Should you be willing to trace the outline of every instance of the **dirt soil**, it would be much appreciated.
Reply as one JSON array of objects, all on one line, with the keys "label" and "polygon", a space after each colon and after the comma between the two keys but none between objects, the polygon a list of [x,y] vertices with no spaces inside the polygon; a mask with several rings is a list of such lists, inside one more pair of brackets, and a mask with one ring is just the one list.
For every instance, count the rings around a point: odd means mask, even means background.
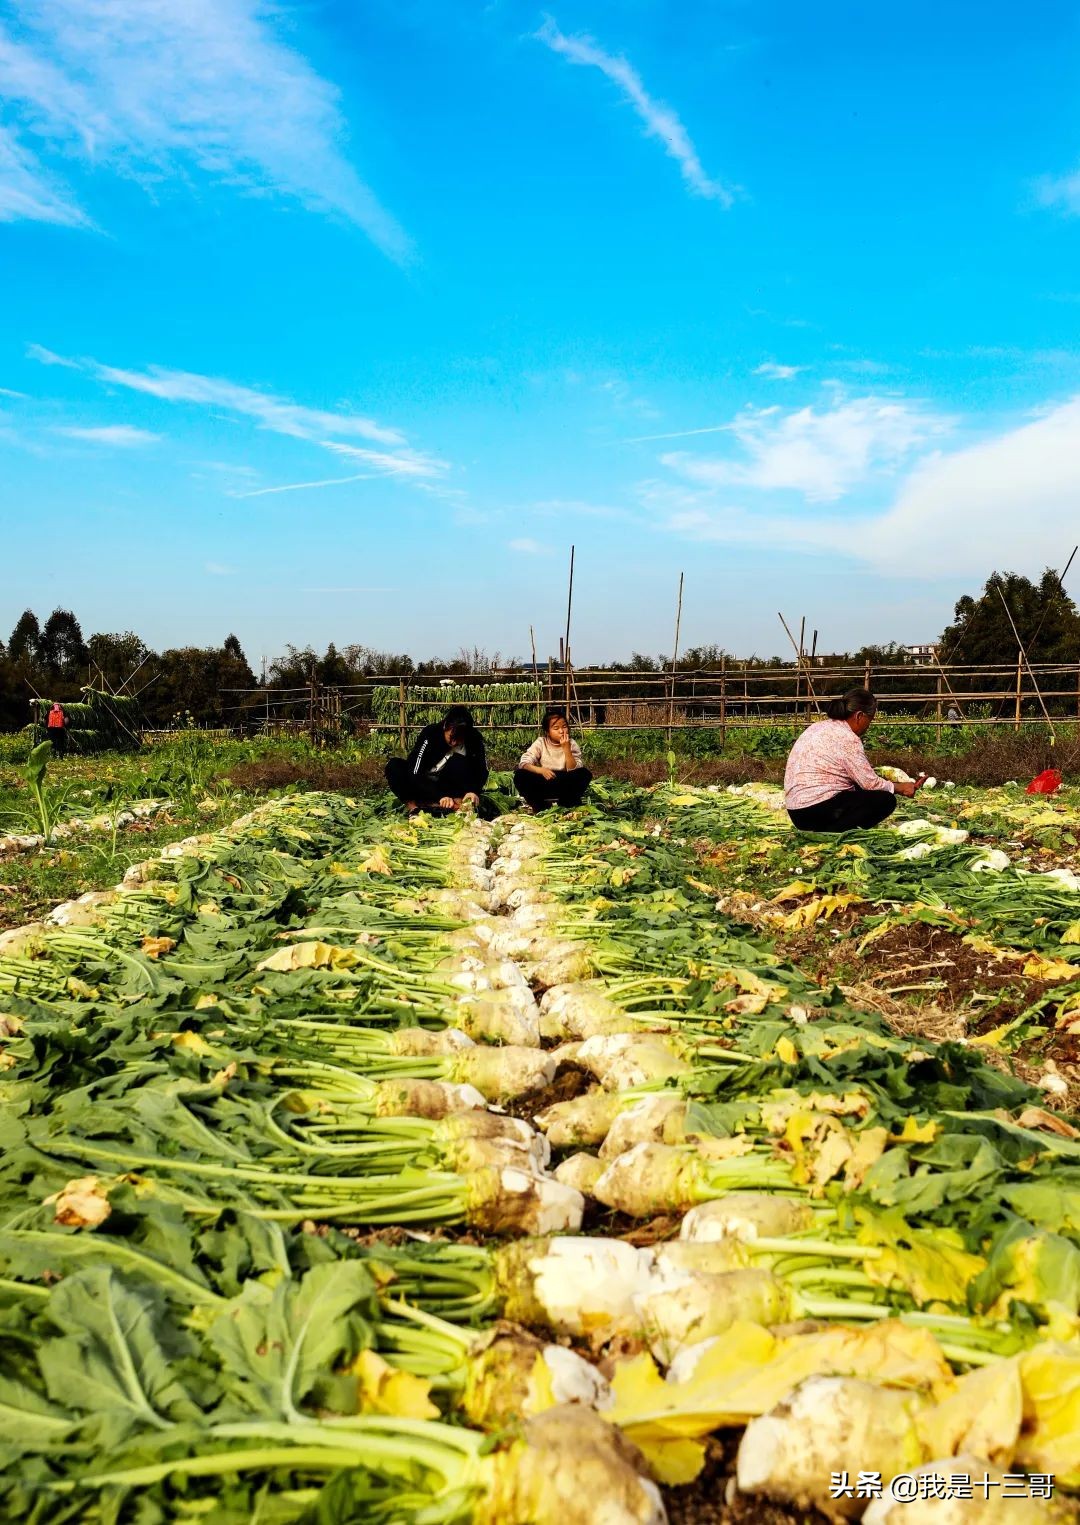
[{"label": "dirt soil", "polygon": [[734,1477],[739,1432],[722,1432],[707,1441],[707,1459],[705,1468],[693,1484],[662,1489],[670,1525],[824,1525],[825,1517],[816,1510],[797,1510],[754,1497],[740,1495],[736,1492]]}]

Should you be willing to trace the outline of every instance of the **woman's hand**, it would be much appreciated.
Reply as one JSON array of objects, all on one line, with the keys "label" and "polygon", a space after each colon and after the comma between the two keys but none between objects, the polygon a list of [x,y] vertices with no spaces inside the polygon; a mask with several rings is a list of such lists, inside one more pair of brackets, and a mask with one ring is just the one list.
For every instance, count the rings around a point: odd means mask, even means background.
[{"label": "woman's hand", "polygon": [[544,767],[539,767],[537,771],[541,777],[550,782],[555,776],[554,770]]},{"label": "woman's hand", "polygon": [[904,797],[910,798],[913,797],[918,787],[918,781],[911,782],[899,782],[895,784],[895,793]]},{"label": "woman's hand", "polygon": [[463,803],[472,805],[478,808],[480,801],[477,792],[470,791],[465,794],[463,798]]},{"label": "woman's hand", "polygon": [[444,796],[439,799],[438,803],[440,808],[452,810],[456,808],[456,803],[454,797]]}]

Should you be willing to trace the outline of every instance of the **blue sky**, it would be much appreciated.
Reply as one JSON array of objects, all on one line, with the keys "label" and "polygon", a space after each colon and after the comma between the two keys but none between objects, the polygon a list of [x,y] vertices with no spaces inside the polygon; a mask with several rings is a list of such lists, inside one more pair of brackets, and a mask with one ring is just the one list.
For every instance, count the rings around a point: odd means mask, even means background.
[{"label": "blue sky", "polygon": [[153,645],[219,641],[234,628],[255,664],[286,643],[361,642],[424,656],[472,645],[524,657],[532,622],[542,653],[558,645],[570,542],[578,552],[574,648],[578,662],[670,647],[678,573],[687,573],[682,640],[768,654],[785,649],[777,609],[818,629],[824,649],[931,638],[991,570],[1062,565],[1080,531],[1080,12],[1066,3],[874,6],[851,0],[814,8],[782,0],[567,0],[546,11],[522,0],[376,0],[266,5],[253,0],[6,0],[0,7],[0,631],[26,607],[73,606],[87,630],[134,628]]}]

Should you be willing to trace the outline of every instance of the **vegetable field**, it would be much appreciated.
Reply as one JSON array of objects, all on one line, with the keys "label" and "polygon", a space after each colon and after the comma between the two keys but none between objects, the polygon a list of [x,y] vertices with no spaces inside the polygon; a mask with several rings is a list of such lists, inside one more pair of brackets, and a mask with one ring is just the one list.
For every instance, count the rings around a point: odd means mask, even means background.
[{"label": "vegetable field", "polygon": [[[668,1518],[932,1520],[1073,1518],[1066,1494],[1080,1486],[1080,1132],[1066,1110],[1074,1022],[1080,1033],[1080,827],[1070,801],[1030,801],[1014,790],[926,795],[890,830],[828,840],[792,833],[772,791],[599,785],[592,806],[560,817],[404,822],[379,802],[323,793],[270,800],[225,829],[191,838],[128,870],[123,886],[59,907],[48,921],[0,937],[0,1515],[41,1525],[189,1522],[331,1525],[656,1525]],[[913,1473],[991,1479],[999,1494],[949,1516],[932,1497],[901,1506],[836,1489],[836,1475]],[[953,1028],[931,1039],[912,1017],[912,1000],[940,1012],[954,994]],[[913,926],[947,939],[934,958],[911,955]],[[933,964],[875,989],[869,977],[907,962]],[[938,958],[973,974],[961,1000]],[[839,975],[848,954],[865,962],[856,981]],[[999,1506],[1006,1476],[1026,1494]]]}]

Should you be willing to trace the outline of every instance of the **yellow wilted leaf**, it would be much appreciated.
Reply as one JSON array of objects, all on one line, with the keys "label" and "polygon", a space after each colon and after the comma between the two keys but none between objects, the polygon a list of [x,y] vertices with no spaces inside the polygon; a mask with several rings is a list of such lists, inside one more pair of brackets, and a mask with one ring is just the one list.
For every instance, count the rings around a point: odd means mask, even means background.
[{"label": "yellow wilted leaf", "polygon": [[1047,981],[1068,980],[1080,978],[1080,966],[1064,960],[1057,960],[1036,955],[1029,958],[1024,964],[1023,972],[1027,977]]},{"label": "yellow wilted leaf", "polygon": [[430,1400],[430,1383],[410,1373],[393,1367],[373,1350],[363,1350],[347,1369],[357,1377],[361,1411],[367,1413],[374,1413],[410,1419],[438,1419],[440,1410]]},{"label": "yellow wilted leaf", "polygon": [[392,869],[385,848],[379,844],[369,854],[356,865],[357,871],[372,874],[379,874],[392,877]]},{"label": "yellow wilted leaf", "polygon": [[714,888],[695,878],[688,876],[686,881],[689,886],[700,891],[711,895],[715,893]]},{"label": "yellow wilted leaf", "polygon": [[860,897],[849,893],[838,893],[825,895],[801,905],[784,917],[782,925],[789,930],[802,930],[812,925],[820,919],[828,919],[837,911],[858,901]]},{"label": "yellow wilted leaf", "polygon": [[267,957],[256,966],[258,971],[292,972],[315,968],[349,968],[357,962],[356,956],[348,950],[316,941],[290,945]]},{"label": "yellow wilted leaf", "polygon": [[893,1135],[893,1142],[910,1143],[930,1143],[935,1139],[938,1129],[938,1124],[931,1119],[920,1125],[914,1116],[908,1116],[905,1120],[903,1127],[899,1133]]},{"label": "yellow wilted leaf", "polygon": [[156,960],[163,954],[172,951],[176,946],[176,940],[166,936],[156,937],[147,935],[142,938],[140,946],[142,951],[150,960]]},{"label": "yellow wilted leaf", "polygon": [[843,845],[837,852],[837,857],[845,857],[864,858],[868,856],[867,849],[857,843],[852,842]]},{"label": "yellow wilted leaf", "polygon": [[217,994],[210,992],[200,994],[195,1003],[195,1009],[197,1011],[211,1008],[219,1004],[219,998]]},{"label": "yellow wilted leaf", "polygon": [[1073,945],[1080,944],[1080,921],[1076,921],[1069,925],[1063,933],[1060,940],[1063,945]]},{"label": "yellow wilted leaf", "polygon": [[[66,982],[67,993],[78,999],[94,1000],[100,995],[99,988],[91,986],[86,982],[72,975]],[[8,1018],[8,1022],[16,1019]]]},{"label": "yellow wilted leaf", "polygon": [[1023,1387],[1025,1423],[1016,1454],[1016,1463],[1025,1470],[1053,1473],[1061,1486],[1074,1489],[1080,1481],[1080,1351],[1057,1343],[1043,1343],[1020,1357],[1021,1377]]},{"label": "yellow wilted leaf", "polygon": [[772,897],[772,903],[782,903],[786,901],[796,899],[814,892],[818,885],[813,881],[796,879],[787,885]]},{"label": "yellow wilted leaf", "polygon": [[173,1034],[172,1041],[173,1046],[178,1049],[192,1052],[201,1056],[207,1056],[213,1054],[213,1049],[199,1033],[188,1031]]},{"label": "yellow wilted leaf", "polygon": [[845,1188],[850,1191],[856,1190],[862,1183],[868,1170],[883,1154],[888,1141],[887,1129],[883,1127],[865,1128],[855,1135],[855,1142],[853,1154],[844,1167]]},{"label": "yellow wilted leaf", "polygon": [[88,1176],[69,1181],[60,1191],[45,1199],[45,1205],[55,1205],[55,1221],[60,1225],[77,1228],[96,1228],[111,1215],[111,1207],[108,1197],[97,1176]]},{"label": "yellow wilted leaf", "polygon": [[1009,1035],[1018,1024],[1016,1019],[1008,1023],[1000,1025],[983,1034],[973,1037],[970,1041],[973,1046],[985,1046],[995,1048],[1001,1048]]},{"label": "yellow wilted leaf", "polygon": [[976,1455],[1006,1467],[1012,1459],[1023,1416],[1023,1394],[1018,1360],[1000,1359],[987,1368],[973,1370],[957,1380],[954,1389],[933,1408],[918,1416],[917,1422],[928,1449],[937,1455]]},{"label": "yellow wilted leaf", "polygon": [[865,1268],[870,1280],[882,1286],[900,1286],[906,1289],[920,1305],[941,1301],[965,1307],[969,1283],[985,1268],[985,1260],[950,1242],[945,1230],[938,1230],[931,1236],[908,1231],[912,1243],[882,1247],[881,1254],[867,1261]]},{"label": "yellow wilted leaf", "polygon": [[782,1036],[776,1042],[776,1056],[785,1064],[797,1064],[801,1058],[793,1042],[786,1037]]},{"label": "yellow wilted leaf", "polygon": [[666,803],[676,806],[682,806],[695,805],[700,803],[699,797],[685,792],[680,794],[668,796]]},{"label": "yellow wilted leaf", "polygon": [[769,999],[767,995],[760,993],[754,994],[743,994],[725,1003],[724,1010],[733,1015],[756,1015],[761,1013],[769,1003]]}]

